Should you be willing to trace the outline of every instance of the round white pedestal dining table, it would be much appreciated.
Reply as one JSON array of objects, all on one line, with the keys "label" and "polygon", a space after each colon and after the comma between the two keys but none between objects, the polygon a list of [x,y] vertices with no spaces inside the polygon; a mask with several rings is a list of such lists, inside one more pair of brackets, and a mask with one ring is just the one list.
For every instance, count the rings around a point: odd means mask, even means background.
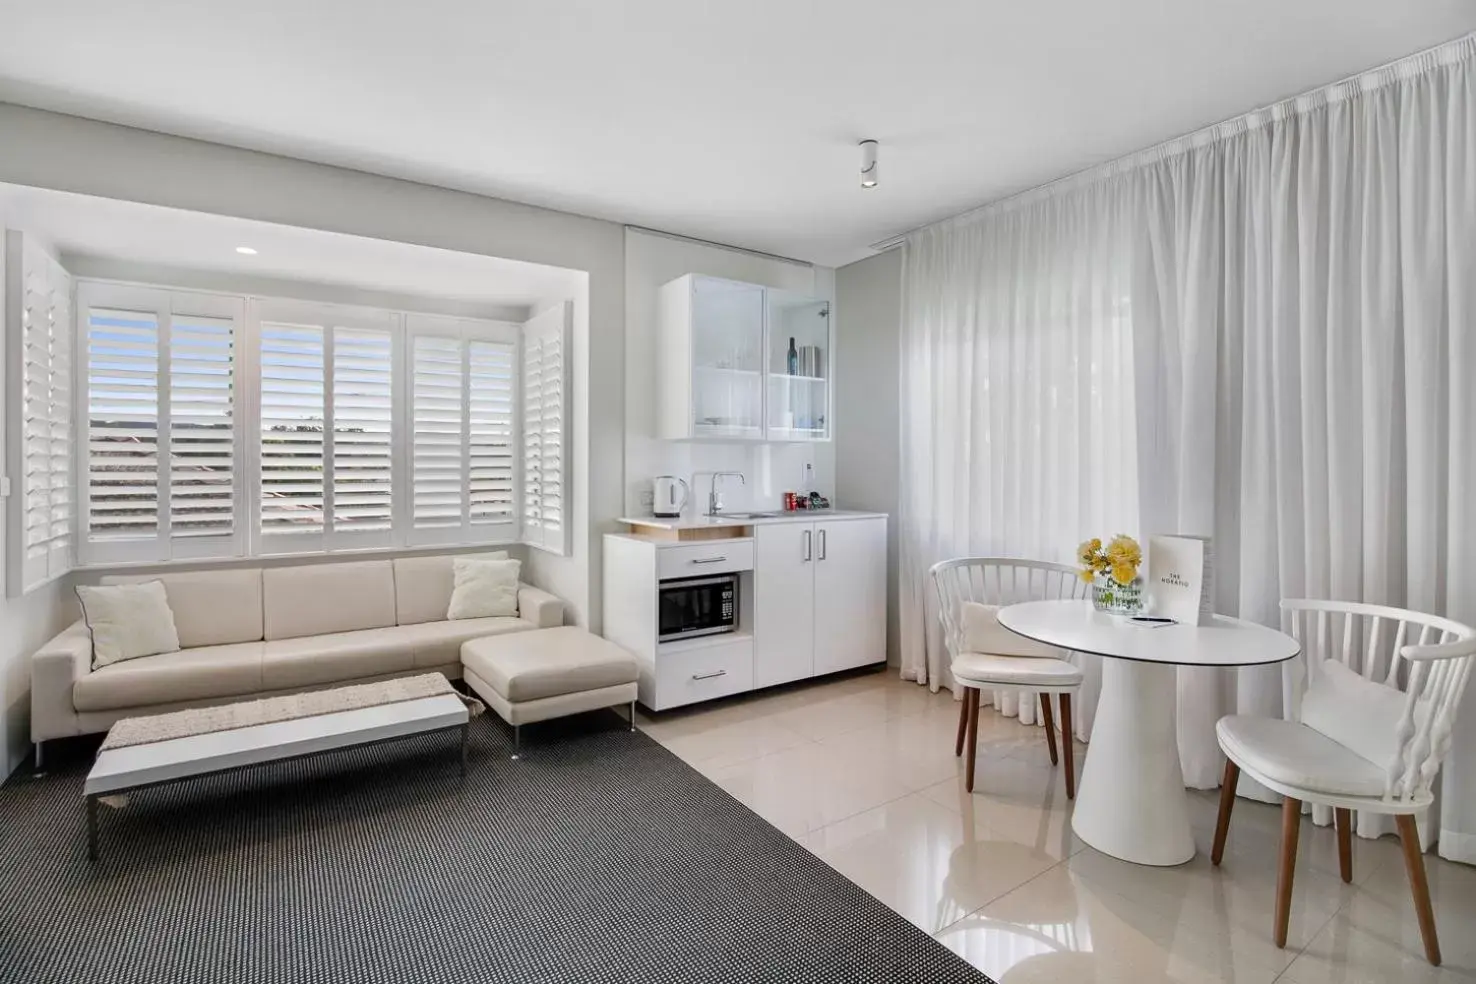
[{"label": "round white pedestal dining table", "polygon": [[1257,624],[1216,614],[1209,626],[1177,624],[1152,627],[1097,611],[1087,600],[1044,600],[1006,606],[997,613],[1000,624],[1016,634],[1054,647],[1103,657],[1101,693],[1073,812],[1072,829],[1088,845],[1110,856],[1143,865],[1172,866],[1190,862],[1195,852],[1175,726],[1176,672],[1178,666],[1230,667],[1274,664],[1297,657],[1301,646],[1290,636]]}]

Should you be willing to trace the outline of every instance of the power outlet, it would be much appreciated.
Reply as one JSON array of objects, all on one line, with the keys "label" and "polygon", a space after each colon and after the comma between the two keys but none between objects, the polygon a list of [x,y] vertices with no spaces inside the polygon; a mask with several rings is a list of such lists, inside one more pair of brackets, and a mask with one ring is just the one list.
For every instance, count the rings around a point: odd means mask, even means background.
[{"label": "power outlet", "polygon": [[650,489],[645,489],[640,492],[639,497],[639,502],[641,506],[647,509],[654,509],[654,491]]}]

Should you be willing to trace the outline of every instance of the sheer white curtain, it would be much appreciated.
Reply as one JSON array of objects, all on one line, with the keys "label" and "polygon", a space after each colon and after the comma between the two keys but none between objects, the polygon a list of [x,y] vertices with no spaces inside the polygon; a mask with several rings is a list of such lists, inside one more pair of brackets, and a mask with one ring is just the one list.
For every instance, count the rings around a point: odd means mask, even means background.
[{"label": "sheer white curtain", "polygon": [[[924,646],[923,573],[933,558],[966,553],[1011,553],[1060,560],[1082,537],[1115,531],[1209,533],[1216,539],[1218,610],[1277,625],[1282,596],[1362,599],[1476,619],[1476,193],[1476,40],[1469,38],[910,237],[904,276],[902,561],[912,595],[903,598],[904,674],[947,686],[938,646]],[[1179,728],[1186,783],[1213,788],[1223,767],[1212,725],[1224,713],[1281,714],[1298,685],[1297,673],[1273,669],[1180,672]],[[1457,748],[1446,766],[1439,822],[1423,822],[1447,856],[1476,862],[1476,700],[1465,705]],[[1378,834],[1375,818],[1360,818],[1361,833]]]},{"label": "sheer white curtain", "polygon": [[[922,231],[909,243],[904,274],[904,349],[901,399],[904,413],[901,556],[907,595],[901,608],[904,675],[937,688],[952,685],[925,581],[929,565],[948,557],[989,554],[1069,561],[1081,531],[1136,532],[1138,510],[1132,343],[1129,306],[1131,233],[1126,197],[1109,188],[1102,194],[1047,200],[1027,213],[1010,213],[995,221]],[[1077,729],[1084,737],[1090,728],[1100,672],[1094,657],[1083,657],[1087,676]],[[1037,704],[1000,694],[1001,711],[1034,722]]]}]

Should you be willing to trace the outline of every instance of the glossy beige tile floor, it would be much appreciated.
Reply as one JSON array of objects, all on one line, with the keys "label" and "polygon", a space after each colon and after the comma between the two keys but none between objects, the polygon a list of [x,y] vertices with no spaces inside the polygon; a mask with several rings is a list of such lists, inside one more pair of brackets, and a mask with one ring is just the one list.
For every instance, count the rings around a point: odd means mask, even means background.
[{"label": "glossy beige tile floor", "polygon": [[[1073,835],[1061,771],[1050,767],[1043,731],[983,710],[975,793],[964,792],[961,761],[952,754],[958,706],[947,693],[933,694],[888,672],[811,685],[643,719],[642,729],[781,830],[1002,984],[1054,981],[1090,982],[1215,981],[1300,984],[1476,981],[1476,869],[1426,856],[1446,963],[1437,969],[1425,963],[1397,840],[1355,840],[1355,885],[1339,881],[1334,833],[1304,820],[1288,948],[1278,951],[1270,936],[1280,809],[1242,799],[1237,803],[1226,859],[1218,871],[1207,861],[1217,802],[1214,792],[1191,794],[1199,856],[1183,867],[1159,870],[1120,862],[1084,846]],[[1077,745],[1078,768],[1090,750]]]}]

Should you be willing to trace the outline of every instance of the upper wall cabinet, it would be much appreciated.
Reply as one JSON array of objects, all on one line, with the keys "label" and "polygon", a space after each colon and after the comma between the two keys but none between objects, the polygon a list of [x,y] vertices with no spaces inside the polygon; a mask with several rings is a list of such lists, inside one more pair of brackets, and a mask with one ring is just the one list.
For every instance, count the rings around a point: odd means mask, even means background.
[{"label": "upper wall cabinet", "polygon": [[830,433],[830,302],[720,278],[689,274],[663,285],[659,296],[657,436],[668,439],[776,441],[828,440]]},{"label": "upper wall cabinet", "polygon": [[830,439],[831,389],[829,377],[831,348],[830,302],[788,292],[770,289],[766,291],[767,357],[767,437],[774,441],[809,441]]}]

